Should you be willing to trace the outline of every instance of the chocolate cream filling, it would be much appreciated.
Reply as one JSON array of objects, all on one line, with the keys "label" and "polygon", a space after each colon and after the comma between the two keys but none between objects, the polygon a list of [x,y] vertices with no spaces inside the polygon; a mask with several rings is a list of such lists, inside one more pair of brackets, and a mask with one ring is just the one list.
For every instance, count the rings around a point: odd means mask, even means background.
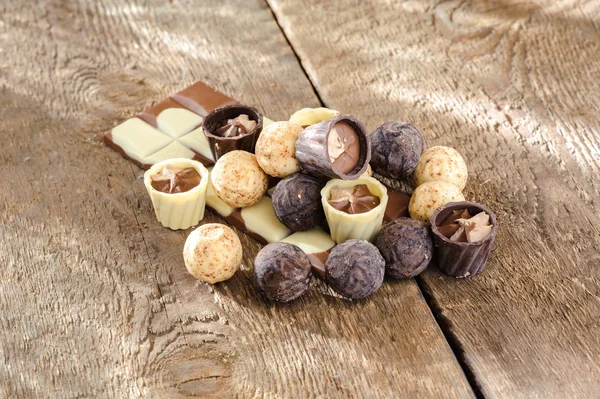
[{"label": "chocolate cream filling", "polygon": [[234,137],[244,135],[249,133],[256,127],[257,123],[256,121],[249,119],[249,116],[245,114],[241,114],[235,118],[231,119],[221,122],[220,126],[215,129],[215,135],[223,137]]},{"label": "chocolate cream filling", "polygon": [[329,158],[332,163],[333,170],[338,173],[347,174],[355,168],[358,162],[360,153],[360,144],[357,133],[347,122],[337,122],[331,129],[328,136],[328,152]]},{"label": "chocolate cream filling", "polygon": [[452,212],[437,228],[441,234],[452,241],[461,242],[474,242],[479,241],[487,237],[492,231],[492,226],[489,221],[491,217],[485,212],[481,212],[473,217],[467,209],[459,209]]},{"label": "chocolate cream filling", "polygon": [[154,189],[158,191],[170,194],[187,192],[200,184],[201,177],[195,168],[188,168],[182,169],[176,168],[167,164],[159,174],[151,176],[151,184]]},{"label": "chocolate cream filling", "polygon": [[346,188],[336,187],[331,188],[328,203],[337,210],[350,214],[359,214],[368,212],[377,207],[380,203],[380,198],[370,192],[366,184],[360,184],[353,187]]}]

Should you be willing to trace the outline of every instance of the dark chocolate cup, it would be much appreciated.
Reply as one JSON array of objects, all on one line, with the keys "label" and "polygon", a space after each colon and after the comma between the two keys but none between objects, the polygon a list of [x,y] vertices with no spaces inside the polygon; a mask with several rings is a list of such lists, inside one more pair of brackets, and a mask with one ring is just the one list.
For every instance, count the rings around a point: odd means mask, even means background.
[{"label": "dark chocolate cup", "polygon": [[[256,142],[263,126],[263,115],[255,108],[243,105],[228,105],[214,110],[205,117],[202,124],[203,131],[208,140],[215,161],[223,155],[231,151],[237,150],[241,150],[254,153]],[[228,119],[233,119],[241,114],[247,114],[250,119],[257,122],[256,127],[250,132],[243,135],[232,137],[224,137],[214,134],[215,131],[220,123]]]},{"label": "dark chocolate cup", "polygon": [[[438,266],[445,274],[459,278],[472,277],[482,272],[484,268],[490,253],[495,248],[494,241],[498,227],[497,221],[495,215],[485,206],[471,202],[465,201],[448,203],[435,211],[430,220]],[[468,209],[472,216],[482,211],[486,212],[490,217],[490,222],[493,226],[490,234],[482,240],[474,242],[460,242],[452,241],[443,235],[438,230],[438,225],[448,217],[453,210]]]},{"label": "dark chocolate cup", "polygon": [[[296,157],[300,164],[301,168],[313,176],[322,177],[337,178],[347,180],[355,180],[367,170],[371,157],[371,145],[370,138],[363,123],[355,117],[351,115],[340,114],[328,120],[317,123],[308,127],[301,132],[296,143]],[[328,137],[332,127],[339,122],[344,122],[350,125],[357,134],[359,140],[360,150],[359,158],[357,164],[353,170],[347,174],[339,173],[333,170],[333,165],[329,158],[328,149]]]}]

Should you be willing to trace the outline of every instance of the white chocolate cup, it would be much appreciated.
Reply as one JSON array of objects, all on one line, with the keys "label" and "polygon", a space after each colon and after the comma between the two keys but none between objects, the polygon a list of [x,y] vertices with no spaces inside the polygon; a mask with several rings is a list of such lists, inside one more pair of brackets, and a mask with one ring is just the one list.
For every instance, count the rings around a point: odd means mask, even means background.
[{"label": "white chocolate cup", "polygon": [[[329,181],[321,191],[322,202],[326,218],[329,226],[332,239],[339,244],[350,239],[360,239],[369,241],[373,240],[380,230],[388,200],[387,190],[386,187],[374,178],[363,175],[355,180],[349,180],[333,179]],[[330,190],[334,187],[350,188],[362,184],[366,184],[370,192],[380,198],[380,205],[367,212],[359,214],[349,214],[345,212],[337,210],[328,203],[330,196]]]},{"label": "white chocolate cup", "polygon": [[[204,217],[206,198],[207,185],[209,180],[209,171],[199,162],[183,158],[175,158],[162,161],[154,165],[144,173],[144,183],[152,201],[155,213],[158,220],[163,226],[175,230],[188,228],[198,224]],[[189,191],[181,193],[174,193],[170,194],[155,190],[151,184],[151,176],[159,174],[167,164],[180,169],[192,167],[198,172],[201,177],[200,183]]]}]

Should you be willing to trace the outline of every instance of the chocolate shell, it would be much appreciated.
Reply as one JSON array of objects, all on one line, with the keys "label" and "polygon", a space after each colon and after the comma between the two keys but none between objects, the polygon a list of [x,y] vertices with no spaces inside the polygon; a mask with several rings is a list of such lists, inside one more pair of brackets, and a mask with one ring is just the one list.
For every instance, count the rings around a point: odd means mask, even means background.
[{"label": "chocolate shell", "polygon": [[[490,253],[495,248],[494,241],[498,227],[496,216],[485,206],[471,202],[465,201],[448,203],[435,211],[430,220],[438,266],[445,274],[459,278],[472,277],[482,272],[484,268]],[[492,230],[490,234],[482,240],[474,242],[461,242],[453,241],[441,234],[438,230],[438,226],[443,223],[453,210],[467,209],[473,215],[483,211],[487,213],[490,217],[490,223],[492,226]]]},{"label": "chocolate shell", "polygon": [[324,185],[320,179],[301,173],[297,173],[287,177],[278,183],[272,196],[274,209],[278,219],[292,231],[307,231],[319,225],[325,218],[321,200],[321,194],[320,192]]},{"label": "chocolate shell", "polygon": [[[223,155],[231,151],[237,150],[241,150],[254,153],[255,145],[259,135],[263,127],[263,115],[255,108],[243,105],[227,105],[216,109],[206,116],[203,121],[202,126],[203,131],[209,143],[215,161]],[[216,130],[223,121],[235,118],[242,114],[248,115],[250,120],[256,121],[256,126],[248,133],[239,136],[225,137],[215,134]]]},{"label": "chocolate shell", "polygon": [[[347,180],[353,180],[357,178],[366,171],[371,158],[371,145],[369,136],[363,123],[355,117],[351,115],[340,114],[335,117],[308,127],[301,132],[296,143],[296,156],[303,170],[314,176],[322,177],[337,178]],[[334,125],[340,122],[346,123],[354,130],[358,137],[359,153],[356,165],[349,173],[343,173],[335,170],[333,163],[330,159],[328,145],[329,134]]]}]

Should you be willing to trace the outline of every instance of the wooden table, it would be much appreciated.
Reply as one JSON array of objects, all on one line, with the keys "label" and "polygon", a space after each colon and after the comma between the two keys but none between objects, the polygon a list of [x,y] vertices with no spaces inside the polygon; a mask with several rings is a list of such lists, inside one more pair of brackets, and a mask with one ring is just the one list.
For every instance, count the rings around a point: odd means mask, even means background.
[{"label": "wooden table", "polygon": [[[595,1],[471,0],[337,1],[247,0],[221,1],[41,0],[4,0],[0,5],[0,291],[0,397],[254,397],[591,398],[600,396],[600,7]],[[243,235],[245,254],[242,270],[227,282],[211,286],[195,281],[184,268],[181,252],[188,231],[170,231],[157,224],[141,179],[142,171],[102,144],[102,132],[199,79],[240,100],[258,107],[273,119],[286,119],[298,108],[323,105],[360,116],[371,130],[388,120],[409,120],[423,132],[428,145],[453,145],[467,158],[470,173],[466,196],[495,210],[501,222],[496,250],[483,275],[471,280],[449,279],[432,267],[415,280],[388,281],[372,299],[353,303],[336,297],[321,282],[314,283],[309,295],[289,305],[266,304],[252,284],[252,261],[260,246]]]}]

